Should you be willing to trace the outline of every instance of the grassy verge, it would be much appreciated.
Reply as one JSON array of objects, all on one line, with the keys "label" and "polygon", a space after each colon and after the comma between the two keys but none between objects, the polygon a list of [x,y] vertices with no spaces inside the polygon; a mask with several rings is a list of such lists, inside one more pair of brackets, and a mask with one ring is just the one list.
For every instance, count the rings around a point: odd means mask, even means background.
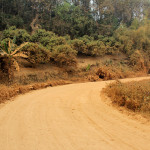
[{"label": "grassy verge", "polygon": [[72,83],[69,81],[59,80],[57,81],[52,81],[44,83],[36,83],[29,85],[16,85],[16,86],[14,85],[9,87],[4,85],[0,85],[0,103],[4,103],[7,100],[11,99],[11,98],[21,94],[24,94],[30,91],[41,89],[48,87],[51,87],[59,85],[64,85]]},{"label": "grassy verge", "polygon": [[135,82],[122,83],[118,81],[107,86],[107,88],[103,90],[107,95],[107,96],[111,98],[112,102],[120,106],[126,107],[127,108],[133,111],[140,112],[148,114],[150,114],[150,80],[144,80],[142,81]]}]

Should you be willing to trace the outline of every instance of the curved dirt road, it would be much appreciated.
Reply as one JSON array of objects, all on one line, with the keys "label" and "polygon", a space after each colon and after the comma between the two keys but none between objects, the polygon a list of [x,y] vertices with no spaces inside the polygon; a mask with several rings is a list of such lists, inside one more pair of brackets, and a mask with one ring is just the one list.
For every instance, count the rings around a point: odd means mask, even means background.
[{"label": "curved dirt road", "polygon": [[[32,92],[22,96],[17,97],[14,101],[9,103],[0,109],[0,150],[150,150],[150,124],[143,124],[135,120],[130,119],[127,115],[121,113],[114,108],[106,104],[100,97],[100,91],[108,82],[87,83],[68,85],[50,88]],[[125,81],[134,80],[132,79],[126,79]],[[135,80],[140,80],[143,78],[139,78]]]}]

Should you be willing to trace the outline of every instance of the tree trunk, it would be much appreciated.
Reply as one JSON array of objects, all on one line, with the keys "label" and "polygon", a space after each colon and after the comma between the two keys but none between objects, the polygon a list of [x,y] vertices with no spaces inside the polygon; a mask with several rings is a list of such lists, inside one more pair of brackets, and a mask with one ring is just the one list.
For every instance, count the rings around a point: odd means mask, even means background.
[{"label": "tree trunk", "polygon": [[35,33],[35,31],[39,29],[39,24],[37,24],[39,16],[39,14],[36,14],[35,18],[33,19],[30,25],[32,29],[32,33],[31,34]]}]

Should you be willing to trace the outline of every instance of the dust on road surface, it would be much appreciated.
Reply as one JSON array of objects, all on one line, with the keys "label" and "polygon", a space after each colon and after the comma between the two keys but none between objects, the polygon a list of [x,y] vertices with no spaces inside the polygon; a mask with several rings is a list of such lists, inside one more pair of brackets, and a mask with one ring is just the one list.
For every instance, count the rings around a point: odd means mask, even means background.
[{"label": "dust on road surface", "polygon": [[[101,99],[100,94],[100,90],[106,86],[110,81],[105,82],[87,83],[67,85],[35,91],[18,97],[14,101],[9,103],[0,109],[0,150],[150,150],[150,124],[143,124],[136,120],[132,120],[126,115],[121,113],[116,109],[106,104],[104,100]],[[124,81],[140,80],[144,78],[138,78],[136,79],[127,79]]]}]

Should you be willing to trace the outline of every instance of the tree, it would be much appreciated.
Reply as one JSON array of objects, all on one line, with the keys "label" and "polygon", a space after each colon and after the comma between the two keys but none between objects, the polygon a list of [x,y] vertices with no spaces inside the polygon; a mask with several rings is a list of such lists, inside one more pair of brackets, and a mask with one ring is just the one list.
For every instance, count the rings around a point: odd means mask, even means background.
[{"label": "tree", "polygon": [[21,52],[20,53],[20,49],[24,47],[24,46],[28,44],[29,43],[24,43],[19,46],[20,47],[15,47],[14,43],[10,41],[9,40],[8,44],[4,43],[4,47],[1,46],[0,49],[1,47],[0,51],[1,50],[0,54],[1,66],[1,71],[2,69],[3,73],[6,73],[6,77],[7,75],[9,81],[12,80],[12,79],[14,75],[14,67],[18,72],[19,70],[19,66],[16,60],[16,57],[21,57],[26,58],[27,56]]},{"label": "tree", "polygon": [[95,21],[91,14],[82,10],[80,6],[78,6],[72,5],[66,2],[62,4],[57,6],[55,10],[55,17],[52,18],[52,28],[54,32],[60,35],[64,35],[69,34],[73,40],[73,38],[81,37],[85,35],[91,35],[96,33],[97,28],[97,24],[95,24]]}]

